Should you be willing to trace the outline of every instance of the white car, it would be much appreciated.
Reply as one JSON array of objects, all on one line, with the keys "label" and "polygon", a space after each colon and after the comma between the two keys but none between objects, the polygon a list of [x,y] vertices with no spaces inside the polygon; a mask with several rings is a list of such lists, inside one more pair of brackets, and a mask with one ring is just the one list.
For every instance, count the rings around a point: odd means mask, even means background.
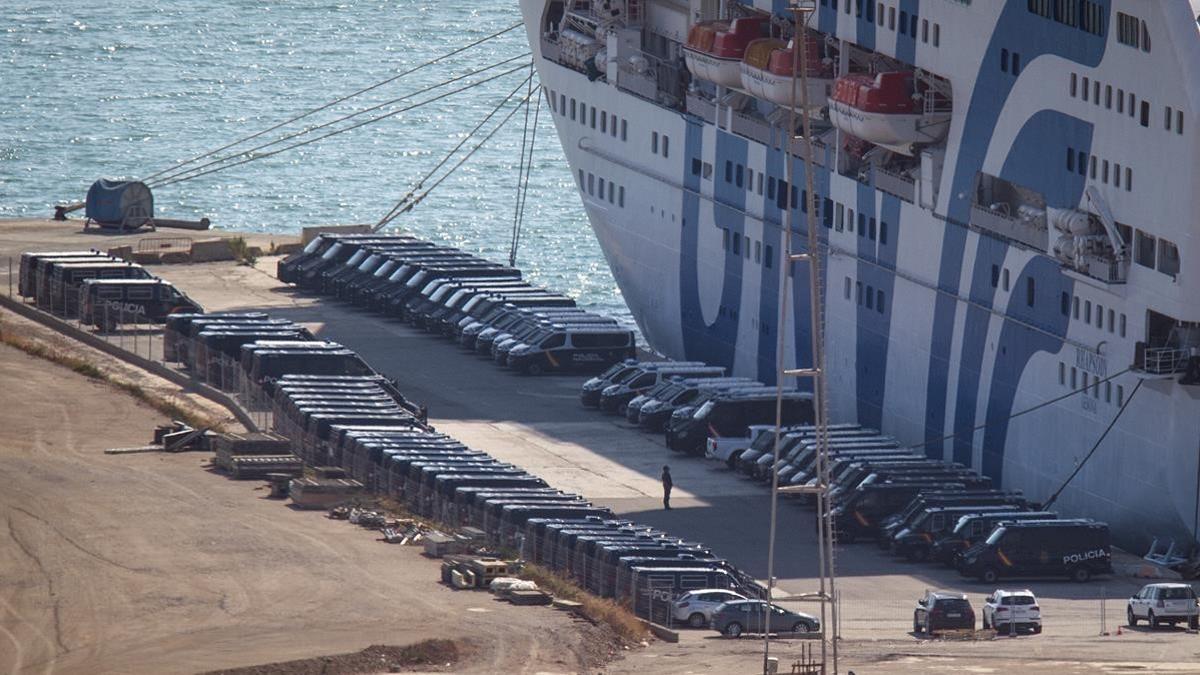
[{"label": "white car", "polygon": [[747,599],[742,595],[731,590],[719,589],[701,589],[686,592],[673,602],[673,617],[677,622],[684,623],[694,628],[703,628],[709,626],[714,611],[723,604],[733,601]]},{"label": "white car", "polygon": [[1200,620],[1200,608],[1195,590],[1189,585],[1180,583],[1157,583],[1144,586],[1139,592],[1130,598],[1127,607],[1127,622],[1130,627],[1135,627],[1140,620],[1146,620],[1153,629],[1166,622],[1172,626],[1185,621],[1191,629],[1196,629]]},{"label": "white car", "polygon": [[993,628],[1000,634],[1012,633],[1028,630],[1035,634],[1040,634],[1042,630],[1042,620],[1039,603],[1031,590],[1006,590],[998,589],[986,598],[982,611],[982,627],[986,629]]}]

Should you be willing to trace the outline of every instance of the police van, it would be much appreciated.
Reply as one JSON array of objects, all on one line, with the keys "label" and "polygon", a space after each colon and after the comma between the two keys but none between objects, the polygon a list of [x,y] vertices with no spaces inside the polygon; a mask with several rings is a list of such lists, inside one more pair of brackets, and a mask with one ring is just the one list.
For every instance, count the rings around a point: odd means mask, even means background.
[{"label": "police van", "polygon": [[18,292],[23,297],[31,297],[35,295],[37,273],[39,268],[48,262],[68,261],[73,262],[87,262],[99,260],[115,261],[116,259],[97,250],[86,250],[82,251],[26,252],[21,253],[18,282]]},{"label": "police van", "polygon": [[109,331],[121,324],[140,323],[162,323],[171,314],[179,312],[203,312],[203,307],[168,282],[160,279],[88,279],[83,282],[80,291],[80,321]]},{"label": "police van", "polygon": [[49,274],[48,283],[43,283],[37,290],[36,300],[39,306],[48,307],[54,312],[62,311],[66,316],[74,318],[79,309],[79,292],[81,284],[88,279],[148,279],[152,277],[141,265],[120,261],[53,263],[42,269]]},{"label": "police van", "polygon": [[997,526],[987,538],[963,552],[958,561],[958,570],[963,576],[974,577],[990,585],[1002,577],[1032,576],[1039,577],[1065,576],[1077,582],[1085,582],[1098,574],[1112,573],[1110,532],[1107,524],[1086,519],[1007,522]]},{"label": "police van", "polygon": [[517,371],[534,375],[549,371],[601,371],[616,362],[636,356],[636,346],[633,331],[616,325],[596,325],[577,324],[556,326],[547,330],[537,342],[518,345],[509,351],[507,365]]}]

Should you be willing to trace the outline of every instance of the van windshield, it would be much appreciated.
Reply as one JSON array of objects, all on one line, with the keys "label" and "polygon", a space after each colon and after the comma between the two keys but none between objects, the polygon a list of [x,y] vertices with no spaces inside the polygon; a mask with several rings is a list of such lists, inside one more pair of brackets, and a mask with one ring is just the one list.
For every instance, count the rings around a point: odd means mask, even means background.
[{"label": "van windshield", "polygon": [[343,244],[339,242],[340,243],[336,243],[323,253],[321,257],[326,260],[333,258],[337,253],[343,246]]},{"label": "van windshield", "polygon": [[313,253],[326,241],[318,237],[309,242],[304,248],[303,253]]},{"label": "van windshield", "polygon": [[1188,587],[1171,587],[1171,588],[1163,588],[1161,597],[1166,600],[1192,599],[1196,597],[1192,588]]},{"label": "van windshield", "polygon": [[987,545],[996,545],[1003,537],[1006,531],[1006,527],[997,527],[986,540]]},{"label": "van windshield", "polygon": [[715,406],[715,401],[710,400],[706,402],[695,411],[693,418],[697,420],[701,420],[707,417],[712,411]]}]

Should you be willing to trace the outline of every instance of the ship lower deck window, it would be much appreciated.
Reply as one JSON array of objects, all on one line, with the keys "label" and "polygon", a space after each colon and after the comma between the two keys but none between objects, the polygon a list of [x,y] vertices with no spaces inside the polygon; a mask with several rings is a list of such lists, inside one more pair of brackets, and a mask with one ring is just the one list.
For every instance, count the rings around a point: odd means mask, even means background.
[{"label": "ship lower deck window", "polygon": [[765,254],[764,263],[765,267],[769,269],[773,268],[773,248],[769,243],[765,247]]},{"label": "ship lower deck window", "polygon": [[921,39],[923,43],[928,43],[929,39],[929,21],[923,18],[921,28]]},{"label": "ship lower deck window", "polygon": [[1110,308],[1107,314],[1107,329],[1109,333],[1113,333],[1115,330],[1115,311]]},{"label": "ship lower deck window", "polygon": [[861,281],[856,281],[856,292],[857,304],[861,305],[863,302],[863,285]]},{"label": "ship lower deck window", "polygon": [[651,136],[651,150],[653,154],[658,154],[659,148],[659,136],[657,131],[652,131]]},{"label": "ship lower deck window", "polygon": [[1117,110],[1118,114],[1123,114],[1125,106],[1124,104],[1125,98],[1125,94],[1123,89],[1118,88],[1117,93],[1116,101],[1117,105]]},{"label": "ship lower deck window", "polygon": [[595,107],[592,107],[589,112],[590,112],[590,127],[595,130],[597,126],[597,111]]},{"label": "ship lower deck window", "polygon": [[1062,292],[1061,297],[1060,309],[1061,313],[1065,316],[1069,316],[1070,308],[1070,295],[1066,292]]},{"label": "ship lower deck window", "polygon": [[1092,308],[1092,304],[1090,300],[1085,301],[1084,314],[1084,323],[1089,324],[1091,323]]},{"label": "ship lower deck window", "polygon": [[1077,371],[1076,367],[1071,367],[1070,374],[1070,386],[1073,391],[1077,388]]},{"label": "ship lower deck window", "polygon": [[735,233],[732,237],[732,251],[734,255],[740,255],[741,249],[741,236]]},{"label": "ship lower deck window", "polygon": [[624,186],[619,186],[618,193],[618,206],[623,208],[625,205],[625,190]]},{"label": "ship lower deck window", "polygon": [[693,175],[698,176],[701,174],[702,167],[703,163],[699,158],[693,158],[691,165]]},{"label": "ship lower deck window", "polygon": [[1103,329],[1104,312],[1104,308],[1101,304],[1097,303],[1096,308],[1096,327]]},{"label": "ship lower deck window", "polygon": [[1035,281],[1033,277],[1027,277],[1026,290],[1026,302],[1029,307],[1033,307],[1035,304]]},{"label": "ship lower deck window", "polygon": [[1002,274],[1002,287],[1005,292],[1008,292],[1010,289],[1010,284],[1009,269],[1003,269]]},{"label": "ship lower deck window", "polygon": [[620,136],[622,141],[627,141],[627,120],[623,119],[621,121],[621,129]]},{"label": "ship lower deck window", "polygon": [[865,304],[868,309],[874,309],[874,289],[869,285],[867,285],[865,298],[866,300]]},{"label": "ship lower deck window", "polygon": [[772,177],[768,177],[767,186],[767,197],[772,200],[775,199],[775,179],[772,175]]},{"label": "ship lower deck window", "polygon": [[740,188],[744,186],[744,166],[738,163],[735,168],[735,185]]},{"label": "ship lower deck window", "polygon": [[762,246],[761,241],[754,241],[754,256],[755,262],[761,264],[762,258]]},{"label": "ship lower deck window", "polygon": [[1123,313],[1120,315],[1119,332],[1120,337],[1124,338],[1126,337],[1127,319],[1126,315]]},{"label": "ship lower deck window", "polygon": [[722,228],[722,250],[728,251],[730,247],[730,231],[726,228]]},{"label": "ship lower deck window", "polygon": [[662,138],[662,156],[665,158],[669,158],[669,137],[664,134]]},{"label": "ship lower deck window", "polygon": [[851,298],[851,289],[852,283],[850,277],[846,276],[844,282],[844,295],[847,300]]},{"label": "ship lower deck window", "polygon": [[1159,239],[1158,262],[1158,271],[1173,277],[1179,274],[1180,268],[1180,260],[1178,248],[1170,241],[1163,239]]},{"label": "ship lower deck window", "polygon": [[868,238],[872,241],[875,241],[877,238],[877,220],[872,216],[869,220],[869,234]]},{"label": "ship lower deck window", "polygon": [[1140,265],[1154,270],[1155,265],[1156,251],[1156,241],[1154,237],[1138,229],[1135,235],[1135,262]]},{"label": "ship lower deck window", "polygon": [[1141,126],[1149,128],[1150,123],[1150,105],[1148,101],[1143,100],[1141,103],[1140,122]]},{"label": "ship lower deck window", "polygon": [[933,40],[933,44],[936,48],[940,46],[940,24],[934,23]]},{"label": "ship lower deck window", "polygon": [[577,100],[573,97],[570,102],[570,119],[574,122],[577,118]]}]

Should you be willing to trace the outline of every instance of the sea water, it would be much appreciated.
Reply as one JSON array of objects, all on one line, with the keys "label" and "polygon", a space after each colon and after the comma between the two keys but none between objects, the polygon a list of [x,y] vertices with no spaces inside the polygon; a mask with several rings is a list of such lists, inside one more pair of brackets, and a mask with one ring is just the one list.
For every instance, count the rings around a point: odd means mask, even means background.
[{"label": "sea water", "polygon": [[[99,177],[139,179],[382,80],[521,21],[515,1],[480,2],[268,0],[131,0],[31,2],[8,0],[0,4],[0,217],[50,216],[53,204],[82,200],[89,185]],[[528,74],[527,70],[372,124],[297,149],[154,190],[156,215],[184,219],[211,218],[214,227],[263,232],[295,233],[303,226],[338,223],[375,223]],[[517,262],[532,281],[577,297],[583,305],[628,320],[628,313],[585,217],[554,130],[548,106],[542,102]],[[395,225],[420,236],[506,262],[511,244],[525,114],[519,113],[481,149]],[[238,148],[243,149],[376,105],[529,51],[523,26],[471,50]],[[396,109],[482,77],[476,76],[355,118],[360,120]]]}]

